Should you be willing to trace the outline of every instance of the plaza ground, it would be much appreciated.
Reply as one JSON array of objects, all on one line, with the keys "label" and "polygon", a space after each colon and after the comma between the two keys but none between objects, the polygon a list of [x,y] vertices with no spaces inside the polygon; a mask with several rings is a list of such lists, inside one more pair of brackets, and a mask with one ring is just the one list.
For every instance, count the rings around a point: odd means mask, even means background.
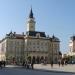
[{"label": "plaza ground", "polygon": [[6,67],[2,69],[0,69],[0,75],[18,75],[16,74],[21,75],[75,75],[75,65],[74,64],[72,65],[68,64],[70,65],[66,65],[62,67],[63,66],[58,67],[60,66],[55,64],[53,65],[53,69],[50,64],[42,65],[44,64],[35,64],[34,66],[34,70],[30,69],[25,69],[24,67],[20,66],[10,65],[6,65]]},{"label": "plaza ground", "polygon": [[54,64],[53,67],[53,69],[50,64],[45,65],[41,64],[36,64],[35,63],[34,68],[40,70],[50,71],[63,72],[70,72],[75,73],[75,64],[71,64],[65,65],[64,66],[60,65],[60,68],[58,64]]},{"label": "plaza ground", "polygon": [[58,72],[51,72],[53,71],[49,72],[51,71],[48,72],[46,71],[34,70],[22,68],[17,68],[19,67],[15,68],[11,67],[5,67],[7,68],[0,69],[0,75],[75,75],[74,73],[70,73]]}]

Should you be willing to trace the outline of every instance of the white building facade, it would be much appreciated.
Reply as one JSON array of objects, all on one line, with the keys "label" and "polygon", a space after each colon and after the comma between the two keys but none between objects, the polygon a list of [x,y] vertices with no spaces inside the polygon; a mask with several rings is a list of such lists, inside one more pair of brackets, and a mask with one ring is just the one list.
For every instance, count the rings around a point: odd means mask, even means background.
[{"label": "white building facade", "polygon": [[54,35],[51,37],[47,36],[49,37],[46,36],[45,32],[40,32],[35,30],[35,23],[36,23],[34,18],[33,15],[32,9],[31,9],[27,23],[27,30],[25,36],[23,32],[23,34],[18,34],[11,32],[8,34],[6,34],[6,37],[0,41],[0,58],[1,60],[5,60],[10,63],[13,63],[15,60],[15,63],[22,62],[26,60],[28,60],[31,64],[32,59],[34,59],[35,63],[42,63],[40,62],[44,63],[42,62],[50,63],[52,61],[55,63],[57,63],[59,58],[60,46],[60,40],[56,37]]}]

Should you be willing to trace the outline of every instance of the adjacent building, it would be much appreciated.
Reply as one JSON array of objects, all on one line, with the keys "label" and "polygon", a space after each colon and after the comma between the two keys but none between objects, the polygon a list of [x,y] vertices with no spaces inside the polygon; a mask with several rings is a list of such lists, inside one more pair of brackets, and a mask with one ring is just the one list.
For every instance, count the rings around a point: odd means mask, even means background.
[{"label": "adjacent building", "polygon": [[70,38],[69,45],[69,51],[67,55],[70,56],[70,61],[75,61],[75,36],[71,36]]},{"label": "adjacent building", "polygon": [[75,36],[72,36],[70,39],[69,44],[70,52],[75,52]]},{"label": "adjacent building", "polygon": [[47,36],[45,33],[45,32],[36,31],[35,28],[36,21],[35,20],[32,9],[31,8],[27,23],[27,29],[26,33],[18,34],[16,32],[12,32],[12,31],[8,34],[6,34],[5,38],[3,38],[0,42],[0,60],[5,60],[9,63],[13,63],[15,61],[17,63],[24,62],[22,61],[28,60],[29,62],[33,61],[31,60],[34,59],[34,62],[37,63],[44,63],[42,62],[51,63],[49,62],[53,61],[53,63],[57,63],[58,61],[59,58],[60,60],[60,42],[59,38],[55,37],[54,35],[51,37]]}]

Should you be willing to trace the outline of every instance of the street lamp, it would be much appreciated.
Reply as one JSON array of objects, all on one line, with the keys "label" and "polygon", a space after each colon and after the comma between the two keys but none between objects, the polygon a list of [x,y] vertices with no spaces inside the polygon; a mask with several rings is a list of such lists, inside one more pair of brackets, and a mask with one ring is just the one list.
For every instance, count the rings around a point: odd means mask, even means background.
[{"label": "street lamp", "polygon": [[51,59],[51,67],[53,67],[53,41],[51,39],[52,46],[51,51],[52,49],[51,54],[52,52],[51,56],[52,54]]},{"label": "street lamp", "polygon": [[72,56],[71,57],[71,63],[73,63]]}]

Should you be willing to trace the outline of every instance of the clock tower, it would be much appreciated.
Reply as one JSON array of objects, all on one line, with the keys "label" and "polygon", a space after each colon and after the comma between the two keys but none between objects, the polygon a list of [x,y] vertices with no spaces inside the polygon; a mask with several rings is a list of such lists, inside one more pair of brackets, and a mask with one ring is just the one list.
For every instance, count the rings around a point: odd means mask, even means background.
[{"label": "clock tower", "polygon": [[27,23],[27,31],[35,31],[35,22],[36,24],[34,17],[33,18],[33,13],[32,8],[31,8],[29,16]]}]

